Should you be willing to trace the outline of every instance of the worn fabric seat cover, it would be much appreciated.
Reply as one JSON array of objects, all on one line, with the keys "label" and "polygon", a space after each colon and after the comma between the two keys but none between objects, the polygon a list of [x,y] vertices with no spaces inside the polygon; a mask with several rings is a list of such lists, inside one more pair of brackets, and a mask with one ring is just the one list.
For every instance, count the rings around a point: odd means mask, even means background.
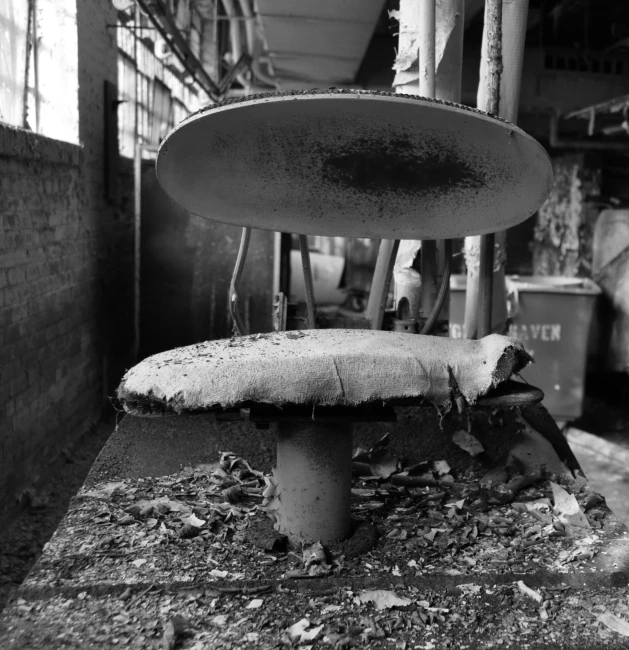
[{"label": "worn fabric seat cover", "polygon": [[205,342],[157,354],[144,360],[126,373],[118,389],[118,396],[127,412],[145,416],[198,411],[256,403],[280,406],[288,405],[353,406],[399,399],[423,397],[440,406],[448,406],[458,392],[471,404],[529,363],[531,358],[518,341],[499,335],[491,335],[479,340],[455,339],[379,331],[332,329],[278,332]]}]

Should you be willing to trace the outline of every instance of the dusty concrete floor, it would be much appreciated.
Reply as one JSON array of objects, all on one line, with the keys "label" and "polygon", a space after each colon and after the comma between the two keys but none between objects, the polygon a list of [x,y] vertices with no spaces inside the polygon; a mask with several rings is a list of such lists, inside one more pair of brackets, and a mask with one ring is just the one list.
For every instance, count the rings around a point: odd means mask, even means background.
[{"label": "dusty concrete floor", "polygon": [[70,501],[82,485],[94,461],[115,427],[113,422],[102,422],[93,430],[86,433],[69,452],[51,466],[49,475],[38,487],[31,496],[30,505],[26,507],[0,531],[0,612],[11,592],[22,582],[33,565],[41,554],[42,548],[54,532],[67,511]]},{"label": "dusty concrete floor", "polygon": [[629,524],[629,401],[622,404],[606,403],[600,399],[588,398],[586,402],[583,416],[577,421],[568,425],[564,431],[572,449],[594,489],[604,495],[610,508],[625,524]]},{"label": "dusty concrete floor", "polygon": [[[92,432],[84,437],[68,455],[65,464],[57,464],[47,482],[34,497],[33,503],[11,522],[0,535],[0,611],[4,605],[12,590],[20,584],[41,553],[42,547],[48,540],[65,514],[69,503],[84,481],[95,459],[113,430],[114,424],[103,422]],[[624,523],[629,524],[629,407],[610,406],[595,400],[589,400],[586,406],[586,413],[579,421],[566,427],[565,433],[572,448],[594,488],[605,496],[609,506]]]}]

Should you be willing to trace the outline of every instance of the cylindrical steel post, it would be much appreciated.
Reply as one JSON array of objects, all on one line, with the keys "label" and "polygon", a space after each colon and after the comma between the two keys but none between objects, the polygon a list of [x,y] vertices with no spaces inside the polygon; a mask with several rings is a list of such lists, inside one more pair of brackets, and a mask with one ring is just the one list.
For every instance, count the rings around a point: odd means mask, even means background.
[{"label": "cylindrical steel post", "polygon": [[435,62],[436,25],[436,0],[420,0],[419,48],[418,56],[419,66],[419,94],[424,97],[435,98],[436,60]]},{"label": "cylindrical steel post", "polygon": [[278,482],[279,507],[276,512],[278,519],[278,530],[294,543],[319,541],[329,543],[347,536],[350,531],[350,508],[352,459],[352,423],[320,423],[315,421],[306,423],[279,422],[277,430],[277,467],[274,474]]},{"label": "cylindrical steel post", "polygon": [[[436,0],[421,0],[420,5],[419,44],[418,58],[419,64],[419,96],[434,98],[436,90]],[[439,288],[438,283],[440,276],[437,248],[438,244],[435,240],[423,240],[421,251],[421,303],[419,315],[420,323],[426,320],[434,307]]]},{"label": "cylindrical steel post", "polygon": [[479,317],[477,330],[478,334],[477,339],[491,334],[492,316],[493,286],[494,250],[494,233],[485,235],[481,236],[480,249],[480,277],[478,303]]},{"label": "cylindrical steel post", "polygon": [[375,269],[367,307],[365,313],[365,317],[370,323],[371,329],[379,330],[382,326],[388,296],[396,257],[399,246],[399,240],[381,240],[378,256]]},{"label": "cylindrical steel post", "polygon": [[[484,111],[493,115],[499,115],[500,95],[500,82],[502,70],[502,0],[486,0],[484,19],[485,23],[484,28],[482,56],[486,57],[487,67],[485,105],[480,107]],[[481,236],[479,290],[478,338],[491,334],[493,284],[494,276],[493,271],[494,249],[495,238],[493,233]]]},{"label": "cylindrical steel post", "polygon": [[304,278],[306,301],[308,321],[308,325],[309,329],[316,329],[316,306],[314,292],[314,288],[308,244],[308,239],[306,235],[298,235]]}]

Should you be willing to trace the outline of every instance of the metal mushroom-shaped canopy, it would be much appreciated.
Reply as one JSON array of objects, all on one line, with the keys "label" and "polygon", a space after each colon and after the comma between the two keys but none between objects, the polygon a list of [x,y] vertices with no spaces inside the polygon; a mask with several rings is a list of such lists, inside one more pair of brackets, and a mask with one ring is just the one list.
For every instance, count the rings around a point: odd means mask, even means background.
[{"label": "metal mushroom-shaped canopy", "polygon": [[440,239],[495,232],[522,222],[537,210],[549,194],[553,182],[549,157],[540,144],[516,126],[477,110],[425,98],[370,91],[328,90],[255,95],[205,108],[177,125],[162,143],[157,162],[158,180],[172,199],[190,212],[213,220],[243,226],[303,234],[398,239]]},{"label": "metal mushroom-shaped canopy", "polygon": [[532,360],[519,342],[496,334],[477,341],[366,330],[311,330],[254,335],[198,344],[154,355],[126,372],[117,393],[127,412],[142,416],[176,414],[239,407],[277,407],[267,417],[278,422],[275,516],[279,530],[294,542],[333,541],[349,533],[352,441],[352,423],[364,419],[366,406],[427,401],[446,408],[457,395],[471,405],[519,371]]}]

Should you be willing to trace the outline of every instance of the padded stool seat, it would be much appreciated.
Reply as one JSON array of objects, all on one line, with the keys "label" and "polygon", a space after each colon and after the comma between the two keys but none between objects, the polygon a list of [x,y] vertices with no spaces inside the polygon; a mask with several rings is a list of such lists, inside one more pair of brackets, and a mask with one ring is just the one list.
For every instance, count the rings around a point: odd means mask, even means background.
[{"label": "padded stool seat", "polygon": [[[352,422],[360,420],[364,406],[414,398],[427,400],[444,409],[463,399],[470,405],[531,362],[531,358],[518,341],[494,334],[479,340],[454,339],[369,330],[329,330],[275,332],[207,342],[153,355],[127,372],[117,392],[127,412],[142,416],[174,414],[244,406],[264,405],[274,420],[273,410],[283,413],[277,420],[277,465],[266,504],[279,529],[294,542],[333,541],[349,532],[352,441]],[[314,418],[314,407],[341,407],[342,414],[321,421]],[[313,409],[312,419],[304,418],[303,406]]]},{"label": "padded stool seat", "polygon": [[480,340],[455,339],[369,330],[345,330],[331,329],[278,332],[206,342],[161,353],[144,360],[129,371],[123,379],[118,394],[128,412],[142,415],[210,410],[219,407],[227,408],[245,404],[343,406],[356,406],[409,398],[424,398],[441,407],[448,405],[456,391],[470,404],[526,366],[532,360],[520,343],[495,333]]}]

